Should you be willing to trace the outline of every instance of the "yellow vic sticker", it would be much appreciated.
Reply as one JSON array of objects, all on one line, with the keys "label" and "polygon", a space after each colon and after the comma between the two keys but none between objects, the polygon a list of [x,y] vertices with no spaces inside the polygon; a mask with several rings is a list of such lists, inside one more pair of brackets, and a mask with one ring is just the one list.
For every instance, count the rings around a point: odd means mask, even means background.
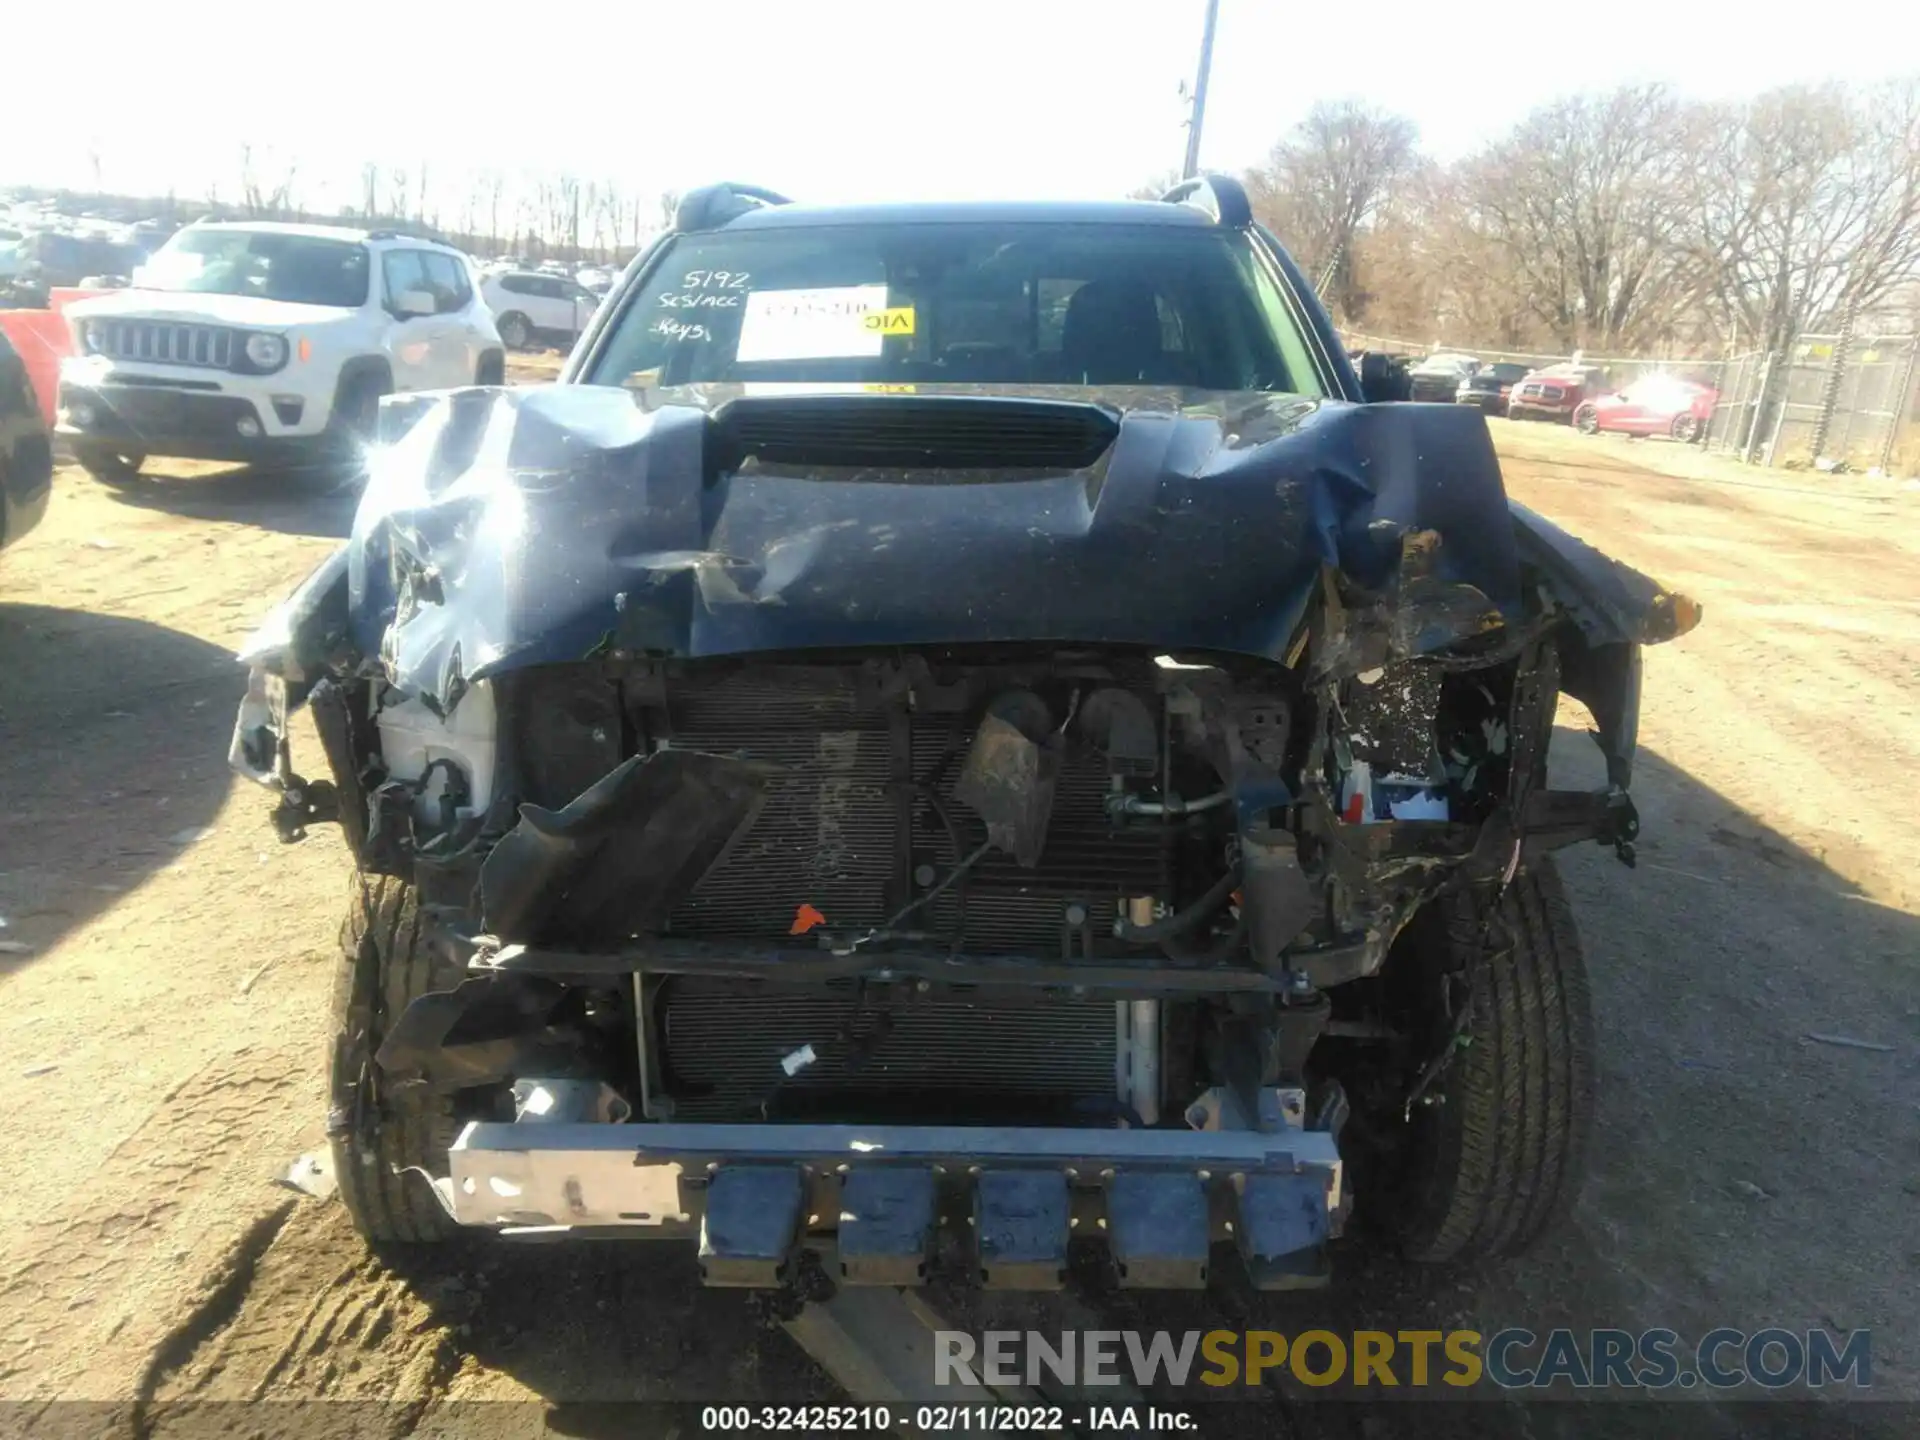
[{"label": "yellow vic sticker", "polygon": [[885,336],[910,336],[914,334],[914,323],[915,313],[913,307],[896,307],[868,313],[863,318],[863,327],[869,331],[876,331]]}]

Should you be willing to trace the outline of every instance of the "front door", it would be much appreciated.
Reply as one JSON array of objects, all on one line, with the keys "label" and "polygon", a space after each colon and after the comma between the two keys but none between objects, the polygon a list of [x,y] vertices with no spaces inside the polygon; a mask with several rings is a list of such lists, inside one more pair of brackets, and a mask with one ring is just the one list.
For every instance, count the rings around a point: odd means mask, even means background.
[{"label": "front door", "polygon": [[413,250],[391,250],[382,256],[382,271],[385,305],[392,322],[388,347],[395,391],[402,392],[436,388],[435,343],[444,323],[438,313],[421,316],[405,314],[400,307],[403,294],[433,294],[424,263],[424,252]]}]

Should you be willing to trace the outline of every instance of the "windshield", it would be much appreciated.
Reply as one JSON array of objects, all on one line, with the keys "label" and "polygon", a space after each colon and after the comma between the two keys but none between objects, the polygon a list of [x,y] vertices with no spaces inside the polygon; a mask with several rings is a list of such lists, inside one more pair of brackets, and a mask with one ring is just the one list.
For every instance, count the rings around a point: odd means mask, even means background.
[{"label": "windshield", "polygon": [[1476,379],[1488,379],[1501,384],[1511,384],[1523,379],[1529,372],[1527,365],[1510,363],[1497,363],[1478,373]]},{"label": "windshield", "polygon": [[681,237],[651,269],[586,378],[588,383],[650,385],[748,381],[1013,384],[1020,386],[1138,384],[1322,394],[1323,390],[1283,293],[1244,233],[1169,227],[969,222],[781,229]]},{"label": "windshield", "polygon": [[140,269],[135,281],[140,288],[170,292],[246,296],[287,302],[350,308],[364,304],[368,296],[369,262],[367,249],[361,243],[268,231],[218,230],[187,230],[175,236]]}]

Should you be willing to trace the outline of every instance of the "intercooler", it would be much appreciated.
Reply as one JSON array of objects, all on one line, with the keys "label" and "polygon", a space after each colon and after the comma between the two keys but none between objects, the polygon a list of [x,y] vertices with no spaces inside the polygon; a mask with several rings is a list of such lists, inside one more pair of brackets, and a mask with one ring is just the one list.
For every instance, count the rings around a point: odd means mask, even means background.
[{"label": "intercooler", "polygon": [[[783,767],[752,827],[671,916],[670,933],[691,937],[787,943],[804,905],[837,933],[877,926],[959,859],[949,820],[969,850],[985,833],[950,794],[979,715],[954,712],[928,713],[863,701],[849,673],[821,666],[818,670],[740,672],[678,681],[667,691],[674,746],[767,759]],[[1043,854],[1033,870],[996,851],[977,864],[959,886],[916,914],[910,925],[950,943],[957,934],[971,954],[1021,953],[1059,959],[1077,943],[1104,950],[1122,897],[1168,895],[1166,839],[1154,826],[1115,831],[1105,811],[1108,771],[1098,753],[1073,747],[1061,765]],[[937,808],[923,796],[928,788],[945,801]]]}]

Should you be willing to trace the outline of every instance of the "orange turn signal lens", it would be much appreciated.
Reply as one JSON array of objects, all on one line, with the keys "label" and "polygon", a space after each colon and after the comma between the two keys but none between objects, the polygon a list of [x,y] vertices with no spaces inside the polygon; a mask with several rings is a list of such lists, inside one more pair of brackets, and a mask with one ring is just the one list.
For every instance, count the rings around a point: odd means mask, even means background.
[{"label": "orange turn signal lens", "polygon": [[1655,596],[1651,616],[1652,621],[1643,637],[1643,643],[1659,643],[1685,635],[1697,627],[1703,618],[1703,607],[1700,602],[1677,592],[1664,592]]},{"label": "orange turn signal lens", "polygon": [[310,361],[312,350],[310,338],[303,337],[298,341],[297,350],[298,359],[302,362]]}]

